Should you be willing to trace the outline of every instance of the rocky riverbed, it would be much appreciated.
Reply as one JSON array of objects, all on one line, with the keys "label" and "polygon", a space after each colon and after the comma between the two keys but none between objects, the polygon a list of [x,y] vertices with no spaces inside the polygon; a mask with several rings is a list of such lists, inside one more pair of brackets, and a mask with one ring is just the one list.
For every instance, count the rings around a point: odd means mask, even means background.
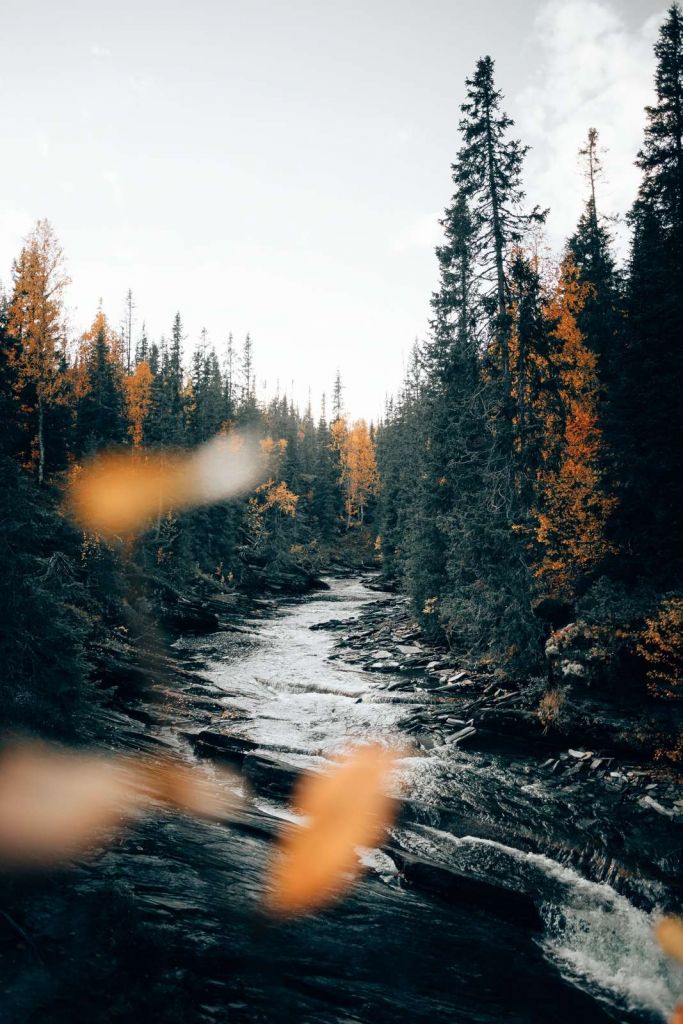
[{"label": "rocky riverbed", "polygon": [[[93,858],[48,877],[4,879],[0,904],[0,983],[5,992],[2,1021],[213,1021],[417,1022],[662,1021],[683,989],[683,973],[664,960],[651,938],[651,926],[660,910],[680,908],[681,796],[672,777],[595,745],[561,742],[545,730],[521,693],[483,677],[474,679],[424,642],[400,597],[375,593],[372,580],[336,578],[312,597],[255,605],[241,621],[224,619],[210,635],[181,637],[172,660],[145,695],[109,713],[118,745],[238,768],[246,796],[243,814],[230,824],[205,824],[169,816],[140,824]],[[357,851],[369,870],[348,899],[324,913],[290,923],[271,922],[260,909],[273,835],[296,820],[288,800],[299,773],[314,770],[347,744],[369,739],[403,747],[397,787],[403,796],[402,816],[382,849]]]}]

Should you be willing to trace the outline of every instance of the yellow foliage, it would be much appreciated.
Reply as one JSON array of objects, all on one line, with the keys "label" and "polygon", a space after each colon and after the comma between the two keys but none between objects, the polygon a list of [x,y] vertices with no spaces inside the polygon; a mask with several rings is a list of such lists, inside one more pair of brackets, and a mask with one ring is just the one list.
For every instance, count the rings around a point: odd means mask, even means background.
[{"label": "yellow foliage", "polygon": [[351,427],[347,428],[345,421],[341,419],[332,424],[333,445],[338,446],[341,464],[341,482],[344,489],[347,523],[350,527],[354,519],[362,523],[369,498],[378,491],[379,481],[374,444],[365,421],[361,419],[354,422]]},{"label": "yellow foliage", "polygon": [[124,382],[127,403],[128,415],[130,422],[129,431],[133,441],[134,447],[139,448],[143,438],[143,427],[149,413],[151,402],[153,375],[148,362],[143,361],[138,364],[133,373],[125,378]]},{"label": "yellow foliage", "polygon": [[647,675],[651,692],[657,696],[671,697],[676,696],[683,682],[683,598],[675,596],[664,599],[655,617],[647,619],[637,646],[637,652],[649,664]]},{"label": "yellow foliage", "polygon": [[605,534],[606,523],[616,503],[614,498],[608,496],[603,485],[600,458],[602,439],[597,420],[598,379],[596,358],[585,343],[576,318],[586,300],[588,288],[580,283],[574,266],[568,258],[564,262],[547,311],[548,317],[556,322],[554,334],[559,346],[552,354],[564,415],[551,403],[541,410],[545,424],[545,445],[542,465],[538,476],[540,500],[536,513],[536,538],[544,551],[536,571],[554,593],[562,594],[571,589],[575,577],[589,571],[611,550]]}]

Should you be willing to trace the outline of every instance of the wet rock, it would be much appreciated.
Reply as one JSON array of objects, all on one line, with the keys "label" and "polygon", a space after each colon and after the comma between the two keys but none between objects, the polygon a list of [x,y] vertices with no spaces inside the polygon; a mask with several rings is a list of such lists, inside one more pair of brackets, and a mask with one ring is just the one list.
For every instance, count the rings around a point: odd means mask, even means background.
[{"label": "wet rock", "polygon": [[195,751],[199,755],[225,761],[236,764],[242,764],[246,755],[256,748],[256,742],[237,736],[221,734],[210,730],[204,730],[198,733],[185,733],[186,738],[189,739]]},{"label": "wet rock", "polygon": [[406,881],[418,888],[426,890],[453,904],[490,914],[513,924],[534,930],[540,930],[542,926],[541,917],[532,899],[526,894],[494,885],[489,882],[456,871],[446,866],[414,855],[392,846],[388,851]]},{"label": "wet rock", "polygon": [[344,628],[348,628],[348,620],[342,620],[333,618],[320,623],[313,624],[308,628],[312,631],[332,631]]},{"label": "wet rock", "polygon": [[467,726],[450,737],[449,742],[453,744],[458,744],[463,741],[476,734],[477,730],[472,726]]},{"label": "wet rock", "polygon": [[299,769],[286,761],[274,755],[266,754],[259,751],[258,753],[248,751],[243,760],[243,770],[244,774],[256,792],[273,800],[289,802],[296,783],[301,774]]}]

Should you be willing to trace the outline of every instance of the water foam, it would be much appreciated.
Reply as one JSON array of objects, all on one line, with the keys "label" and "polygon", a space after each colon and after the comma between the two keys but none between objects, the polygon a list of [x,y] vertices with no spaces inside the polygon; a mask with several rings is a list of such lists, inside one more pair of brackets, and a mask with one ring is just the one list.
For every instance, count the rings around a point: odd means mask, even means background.
[{"label": "water foam", "polygon": [[654,941],[653,930],[658,914],[641,911],[606,883],[593,882],[542,854],[524,852],[496,841],[472,836],[457,837],[424,825],[421,832],[432,837],[443,852],[443,841],[460,849],[485,850],[516,862],[527,876],[539,872],[547,884],[540,887],[548,896],[540,907],[545,926],[542,947],[549,959],[557,965],[568,980],[597,992],[622,1009],[636,1012],[644,1010],[667,1019],[683,990],[683,968],[667,959]]}]

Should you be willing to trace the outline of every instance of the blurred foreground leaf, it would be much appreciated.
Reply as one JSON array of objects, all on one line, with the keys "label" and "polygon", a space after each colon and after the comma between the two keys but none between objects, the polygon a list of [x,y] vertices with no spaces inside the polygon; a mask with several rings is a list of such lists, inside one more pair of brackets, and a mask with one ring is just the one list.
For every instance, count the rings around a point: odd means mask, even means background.
[{"label": "blurred foreground leaf", "polygon": [[203,771],[170,760],[152,761],[143,757],[121,756],[104,757],[94,753],[78,752],[37,742],[12,742],[6,746],[0,758],[0,862],[16,867],[54,865],[81,853],[144,813],[149,813],[161,804],[198,816],[221,819],[230,817],[240,801],[224,783],[232,781],[232,776],[212,778]]},{"label": "blurred foreground leaf", "polygon": [[396,762],[396,753],[381,746],[371,745],[357,748],[324,774],[308,774],[300,781],[293,798],[294,805],[308,819],[305,825],[290,829],[282,836],[271,868],[268,908],[277,914],[290,915],[311,911],[335,899],[350,887],[361,869],[356,850],[357,846],[373,846],[380,842],[387,827],[394,819],[397,803],[389,794],[390,774]]},{"label": "blurred foreground leaf", "polygon": [[147,528],[153,520],[172,510],[185,510],[229,499],[247,491],[257,483],[263,471],[263,462],[258,445],[250,436],[233,433],[219,435],[191,453],[123,451],[109,452],[96,457],[73,473],[67,496],[67,503],[73,517],[82,528],[108,538],[133,535]]}]

